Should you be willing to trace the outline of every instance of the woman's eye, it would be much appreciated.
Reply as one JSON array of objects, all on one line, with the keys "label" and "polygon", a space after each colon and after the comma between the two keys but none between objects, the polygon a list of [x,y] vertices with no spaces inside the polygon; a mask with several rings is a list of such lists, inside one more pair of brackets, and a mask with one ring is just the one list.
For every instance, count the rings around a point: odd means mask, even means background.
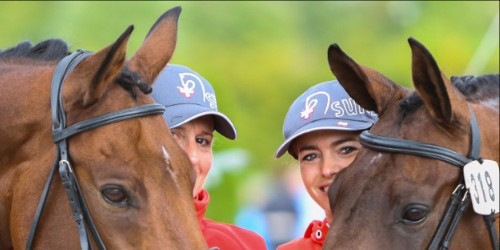
[{"label": "woman's eye", "polygon": [[341,154],[349,154],[357,150],[358,150],[358,148],[350,146],[346,146],[348,147],[343,147],[341,150]]},{"label": "woman's eye", "polygon": [[105,201],[112,205],[117,206],[124,206],[128,204],[129,200],[129,198],[123,187],[122,187],[118,185],[105,185],[101,190],[102,197],[103,197]]},{"label": "woman's eye", "polygon": [[204,146],[211,146],[211,141],[208,140],[204,138],[196,138],[196,142],[201,145]]},{"label": "woman's eye", "polygon": [[302,161],[311,161],[317,158],[317,156],[318,155],[314,154],[310,153],[312,154],[308,154],[303,157],[302,156]]}]

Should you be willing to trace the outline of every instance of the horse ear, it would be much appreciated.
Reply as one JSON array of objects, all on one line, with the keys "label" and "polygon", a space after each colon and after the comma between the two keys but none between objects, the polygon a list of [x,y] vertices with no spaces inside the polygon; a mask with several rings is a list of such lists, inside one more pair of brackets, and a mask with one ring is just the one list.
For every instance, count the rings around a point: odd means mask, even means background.
[{"label": "horse ear", "polygon": [[[88,86],[77,85],[73,84],[73,88],[78,86],[80,94],[74,96],[82,96],[82,105],[85,107],[93,104],[98,101],[107,90],[108,87],[119,74],[125,63],[126,51],[128,40],[133,30],[133,26],[129,26],[121,36],[117,40],[115,43],[101,50],[86,58],[75,70],[75,76],[79,79],[91,84]],[[71,86],[68,86],[68,90],[72,88]],[[75,91],[75,89],[69,90],[71,92]]]},{"label": "horse ear", "polygon": [[403,88],[397,85],[381,74],[376,71],[358,64],[344,52],[340,48],[337,44],[331,44],[328,50],[328,59],[331,71],[337,78],[346,91],[359,105],[365,109],[377,112],[380,116],[390,103],[402,98],[404,93]]},{"label": "horse ear", "polygon": [[456,91],[452,84],[447,78],[443,76],[436,62],[428,50],[423,45],[413,38],[409,38],[408,41],[412,50],[412,75],[415,88],[422,98],[428,111],[437,122],[443,124],[451,124],[454,118],[454,114],[458,114],[461,110],[467,110],[465,98]]},{"label": "horse ear", "polygon": [[175,48],[177,37],[177,22],[182,9],[178,6],[169,10],[162,15],[151,28],[146,38],[141,46],[130,60],[129,62],[129,66],[131,70],[140,74],[143,81],[151,85],[157,76],[169,61],[173,54]]}]

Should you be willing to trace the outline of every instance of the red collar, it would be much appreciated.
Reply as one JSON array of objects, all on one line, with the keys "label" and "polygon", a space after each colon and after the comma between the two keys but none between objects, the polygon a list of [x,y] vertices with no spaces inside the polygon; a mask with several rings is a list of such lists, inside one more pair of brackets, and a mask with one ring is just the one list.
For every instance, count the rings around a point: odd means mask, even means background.
[{"label": "red collar", "polygon": [[306,230],[304,234],[304,238],[311,238],[313,241],[318,243],[322,245],[325,239],[328,232],[330,226],[327,222],[326,218],[322,221],[316,220],[312,221]]},{"label": "red collar", "polygon": [[209,194],[206,189],[202,189],[194,198],[194,202],[198,220],[201,221],[204,219],[207,208],[210,200]]}]

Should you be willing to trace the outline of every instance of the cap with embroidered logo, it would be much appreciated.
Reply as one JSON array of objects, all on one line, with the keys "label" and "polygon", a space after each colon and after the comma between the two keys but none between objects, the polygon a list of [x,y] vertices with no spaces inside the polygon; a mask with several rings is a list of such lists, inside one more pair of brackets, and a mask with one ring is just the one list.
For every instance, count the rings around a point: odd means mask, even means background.
[{"label": "cap with embroidered logo", "polygon": [[214,129],[225,137],[233,140],[237,137],[237,133],[233,124],[227,116],[218,111],[217,103],[214,89],[206,79],[186,66],[180,65],[168,64],[164,70],[160,73],[153,86],[152,96],[155,101],[165,106],[166,110],[163,115],[164,118],[170,128],[174,128],[182,125],[201,116],[212,115],[214,118]]},{"label": "cap with embroidered logo", "polygon": [[332,130],[355,131],[365,130],[371,127],[378,119],[376,113],[364,109],[353,100],[343,88],[337,80],[333,80],[315,85],[310,88],[298,97],[291,105],[284,121],[283,129],[284,141],[275,153],[275,158],[279,158],[286,152],[287,152],[292,141],[303,134],[319,130]]}]

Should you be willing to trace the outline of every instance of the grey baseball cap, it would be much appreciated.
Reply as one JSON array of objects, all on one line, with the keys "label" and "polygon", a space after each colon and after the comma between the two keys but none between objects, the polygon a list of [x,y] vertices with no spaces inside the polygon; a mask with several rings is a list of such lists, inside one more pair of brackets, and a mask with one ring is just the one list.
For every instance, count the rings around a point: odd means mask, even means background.
[{"label": "grey baseball cap", "polygon": [[218,110],[215,92],[210,83],[203,77],[196,72],[185,66],[180,65],[168,64],[156,79],[153,88],[152,96],[155,101],[165,106],[166,110],[163,115],[164,118],[170,128],[175,128],[199,117],[210,115],[214,117],[214,129],[226,138],[234,140],[237,136],[236,130],[233,124],[227,116],[220,112]]},{"label": "grey baseball cap", "polygon": [[379,119],[375,112],[369,111],[364,109],[360,106],[350,97],[337,80],[316,84],[310,88],[298,97],[291,105],[284,121],[283,129],[284,141],[279,147],[275,153],[275,158],[279,158],[286,152],[287,152],[292,141],[303,134],[319,130],[333,130],[356,131],[365,130],[369,128]]}]

